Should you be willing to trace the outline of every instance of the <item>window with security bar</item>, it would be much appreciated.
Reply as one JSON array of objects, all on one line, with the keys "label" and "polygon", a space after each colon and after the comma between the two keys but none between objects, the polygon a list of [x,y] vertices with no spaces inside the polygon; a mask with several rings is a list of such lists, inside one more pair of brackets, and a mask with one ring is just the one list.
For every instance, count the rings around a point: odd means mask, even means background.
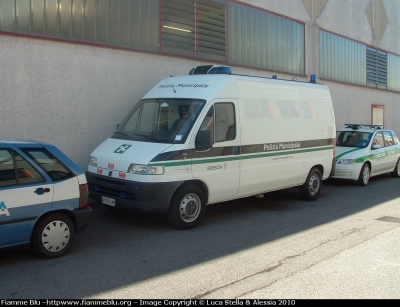
[{"label": "window with security bar", "polygon": [[286,72],[296,74],[304,74],[305,66],[305,24],[265,11],[257,9],[238,1],[228,1],[228,44],[229,63]]},{"label": "window with security bar", "polygon": [[160,0],[0,0],[0,31],[75,41],[80,41],[129,48],[134,48],[159,52],[159,22]]}]

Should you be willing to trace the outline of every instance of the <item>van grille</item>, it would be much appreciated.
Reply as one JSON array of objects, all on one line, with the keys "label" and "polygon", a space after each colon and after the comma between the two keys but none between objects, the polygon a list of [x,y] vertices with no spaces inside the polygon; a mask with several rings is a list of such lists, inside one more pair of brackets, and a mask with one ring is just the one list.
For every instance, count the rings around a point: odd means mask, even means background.
[{"label": "van grille", "polygon": [[135,200],[135,194],[131,192],[126,191],[122,190],[126,183],[110,179],[101,178],[93,176],[95,183],[88,183],[89,195],[91,191],[92,192],[118,199]]},{"label": "van grille", "polygon": [[106,178],[101,177],[93,176],[94,180],[110,184],[122,186],[125,186],[125,182],[121,181],[118,181]]}]

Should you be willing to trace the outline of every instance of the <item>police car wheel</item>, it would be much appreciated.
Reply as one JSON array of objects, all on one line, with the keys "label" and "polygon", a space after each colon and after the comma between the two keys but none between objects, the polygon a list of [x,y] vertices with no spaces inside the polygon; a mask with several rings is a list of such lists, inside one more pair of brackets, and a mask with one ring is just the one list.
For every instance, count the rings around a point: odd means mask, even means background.
[{"label": "police car wheel", "polygon": [[40,256],[46,258],[55,258],[64,255],[70,248],[75,234],[75,230],[71,220],[66,215],[59,213],[54,213],[46,216],[39,220],[34,229],[31,242],[33,250]]},{"label": "police car wheel", "polygon": [[395,168],[393,172],[391,172],[391,176],[394,177],[400,177],[400,158],[399,158],[396,163],[396,164]]},{"label": "police car wheel", "polygon": [[300,188],[300,193],[302,198],[306,200],[310,200],[311,201],[317,199],[320,193],[322,184],[322,178],[320,170],[317,168],[313,168],[309,173],[305,182]]},{"label": "police car wheel", "polygon": [[360,172],[359,177],[357,181],[358,185],[363,186],[367,186],[369,182],[370,178],[370,167],[368,163],[365,163],[362,167]]},{"label": "police car wheel", "polygon": [[185,185],[178,190],[173,197],[170,206],[168,217],[172,225],[180,229],[188,229],[196,227],[205,213],[206,202],[204,194],[200,188],[194,185]]}]

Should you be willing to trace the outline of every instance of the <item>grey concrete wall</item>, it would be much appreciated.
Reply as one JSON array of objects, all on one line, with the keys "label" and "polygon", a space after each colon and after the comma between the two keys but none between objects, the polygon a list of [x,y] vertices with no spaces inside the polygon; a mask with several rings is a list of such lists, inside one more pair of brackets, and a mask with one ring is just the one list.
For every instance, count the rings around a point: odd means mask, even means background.
[{"label": "grey concrete wall", "polygon": [[[205,63],[179,58],[77,44],[4,35],[0,35],[0,104],[1,108],[0,119],[0,137],[22,137],[52,143],[62,150],[82,168],[86,170],[90,153],[94,148],[113,133],[117,124],[121,122],[129,110],[158,82],[171,75],[188,74],[191,68]],[[251,69],[239,68],[234,72],[244,74],[255,74]],[[270,73],[258,72],[258,75],[271,77]]]},{"label": "grey concrete wall", "polygon": [[398,119],[400,114],[400,95],[396,93],[376,90],[359,87],[346,86],[341,84],[323,80],[322,83],[326,84],[330,89],[333,101],[337,128],[341,128],[345,124],[349,123],[370,124],[371,122],[371,109],[372,105],[380,105],[384,106],[384,120],[385,128],[394,130],[398,137],[400,138],[400,123]]},{"label": "grey concrete wall", "polygon": [[[193,67],[204,63],[194,60],[80,44],[5,35],[0,35],[0,137],[17,137],[30,138],[55,144],[85,170],[91,151],[114,131],[115,127],[138,100],[153,86],[167,76],[185,74]],[[319,27],[323,28],[368,44],[374,43],[374,33],[363,13],[369,4],[369,0],[249,0],[242,1],[305,22],[306,26],[306,76],[299,79],[307,82],[312,72],[319,76]],[[385,105],[385,126],[394,130],[400,137],[400,124],[398,120],[400,107],[400,94],[363,87],[359,87],[322,80],[317,80],[331,87],[337,126],[341,127],[345,123],[371,123],[371,104]],[[389,24],[380,42],[384,49],[399,54],[400,34],[399,23],[400,1],[392,0],[376,0],[393,7],[388,13]],[[274,72],[263,71],[232,66],[234,73],[271,77]],[[279,78],[292,78],[292,76],[278,73]],[[310,5],[314,5],[314,14],[310,14]]]},{"label": "grey concrete wall", "polygon": [[162,79],[170,75],[187,73],[196,63],[176,58],[169,58],[141,53],[60,42],[0,35],[0,97],[1,111],[0,115],[1,137],[24,137],[53,143],[74,160],[82,168],[86,169],[90,152],[102,141],[111,135],[117,125],[136,102],[153,86]]},{"label": "grey concrete wall", "polygon": [[400,51],[400,1],[396,0],[242,0],[241,2],[273,12],[303,22],[317,25],[319,27],[324,29],[346,37],[399,55]]}]

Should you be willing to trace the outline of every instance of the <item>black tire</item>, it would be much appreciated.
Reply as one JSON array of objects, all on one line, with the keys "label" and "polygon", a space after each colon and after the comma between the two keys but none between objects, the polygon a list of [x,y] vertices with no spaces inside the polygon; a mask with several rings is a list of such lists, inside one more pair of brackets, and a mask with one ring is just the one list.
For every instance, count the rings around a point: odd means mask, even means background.
[{"label": "black tire", "polygon": [[399,158],[396,163],[396,164],[395,168],[393,172],[391,172],[391,176],[394,177],[398,178],[399,176],[400,178],[400,158]]},{"label": "black tire", "polygon": [[322,176],[320,170],[317,168],[313,168],[309,173],[306,180],[302,186],[300,186],[300,194],[303,199],[307,200],[312,201],[318,198],[319,195],[322,187]]},{"label": "black tire", "polygon": [[370,178],[370,174],[371,170],[370,171],[370,166],[368,163],[364,163],[360,171],[359,177],[357,181],[357,184],[361,186],[367,186],[369,182]]},{"label": "black tire", "polygon": [[54,258],[62,256],[69,250],[73,241],[75,234],[75,229],[73,224],[69,217],[64,214],[58,213],[51,213],[40,219],[35,226],[32,236],[31,243],[33,250],[40,256],[46,258]]},{"label": "black tire", "polygon": [[202,190],[198,186],[194,185],[185,185],[180,188],[176,192],[171,201],[170,208],[169,207],[168,217],[170,221],[173,226],[179,229],[190,229],[195,227],[199,224],[202,217],[204,216],[206,208],[206,199]]}]

